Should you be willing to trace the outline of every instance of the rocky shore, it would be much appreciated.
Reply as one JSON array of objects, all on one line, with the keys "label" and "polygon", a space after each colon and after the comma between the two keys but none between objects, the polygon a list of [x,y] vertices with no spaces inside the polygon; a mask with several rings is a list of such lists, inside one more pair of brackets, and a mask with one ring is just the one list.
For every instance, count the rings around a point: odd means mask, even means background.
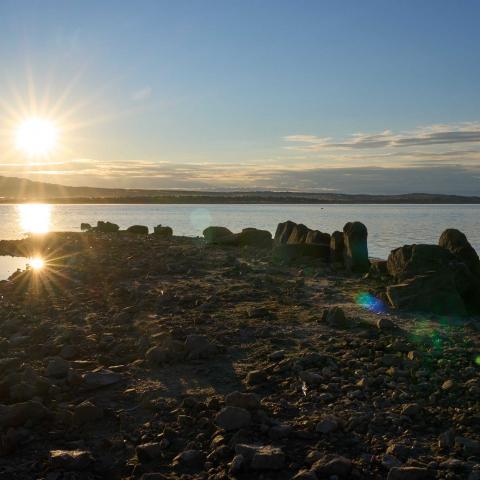
[{"label": "rocky shore", "polygon": [[480,318],[478,314],[478,257],[460,231],[447,230],[436,245],[402,246],[382,262],[368,259],[367,228],[358,222],[347,224],[342,232],[324,233],[290,222],[280,224],[275,235],[251,228],[235,234],[221,227],[209,227],[202,238],[175,237],[168,227],[159,226],[153,234],[140,227],[122,233],[103,222],[83,233],[54,233],[22,240],[0,242],[0,253],[42,257],[46,263],[43,269],[18,272],[0,285],[0,479],[144,479],[304,479],[386,479],[391,480],[480,479]]}]

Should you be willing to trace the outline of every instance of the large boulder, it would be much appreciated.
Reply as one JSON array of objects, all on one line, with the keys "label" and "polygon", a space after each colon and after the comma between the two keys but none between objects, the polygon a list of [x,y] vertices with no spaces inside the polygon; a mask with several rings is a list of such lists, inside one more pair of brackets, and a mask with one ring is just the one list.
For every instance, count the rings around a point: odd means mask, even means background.
[{"label": "large boulder", "polygon": [[263,248],[264,247],[269,248],[272,244],[272,236],[269,231],[252,228],[245,228],[239,233],[234,235],[233,242],[238,245],[243,246],[251,246]]},{"label": "large boulder", "polygon": [[147,226],[139,225],[134,225],[127,228],[127,232],[134,234],[148,234],[149,232],[148,228]]},{"label": "large boulder", "polygon": [[293,229],[288,239],[287,243],[290,244],[298,244],[305,243],[306,238],[308,234],[311,230],[309,228],[302,224],[297,224]]},{"label": "large boulder", "polygon": [[171,227],[167,226],[162,226],[161,224],[154,227],[154,232],[153,230],[154,235],[162,238],[169,239],[173,236],[173,231]]},{"label": "large boulder", "polygon": [[332,233],[330,240],[330,258],[332,262],[337,263],[343,263],[344,259],[344,236],[343,232],[336,231]]},{"label": "large boulder", "polygon": [[275,234],[274,239],[274,245],[286,244],[293,230],[296,225],[293,221],[286,221],[278,224]]},{"label": "large boulder", "polygon": [[366,226],[360,222],[349,222],[343,227],[344,239],[344,260],[346,268],[351,271],[363,273],[368,272],[370,265],[368,254],[368,249],[367,242],[368,232]]},{"label": "large boulder", "polygon": [[283,244],[281,245],[277,245],[273,250],[272,255],[274,260],[288,262],[309,258],[315,258],[328,263],[330,256],[330,248],[328,245],[314,244]]},{"label": "large boulder", "polygon": [[446,229],[441,235],[439,241],[439,246],[448,250],[465,264],[472,273],[474,275],[480,278],[480,260],[478,254],[468,241],[466,236],[460,231],[456,229]]},{"label": "large boulder", "polygon": [[219,244],[229,240],[233,237],[233,234],[228,228],[219,226],[210,226],[203,231],[203,235],[207,244]]},{"label": "large boulder", "polygon": [[111,233],[118,232],[120,228],[119,225],[112,223],[108,221],[98,221],[96,226],[95,229],[97,232],[107,233]]},{"label": "large boulder", "polygon": [[452,254],[447,250],[437,245],[421,244],[405,245],[396,249],[392,250],[387,260],[387,268],[389,274],[398,280],[402,280],[416,275],[423,274],[429,271],[449,271],[455,260]]},{"label": "large boulder", "polygon": [[321,232],[318,230],[310,230],[307,234],[305,239],[305,243],[310,244],[315,244],[330,245],[330,234]]},{"label": "large boulder", "polygon": [[464,301],[456,287],[454,275],[448,272],[432,272],[416,276],[406,280],[399,284],[387,286],[387,297],[392,306],[396,308],[440,314],[445,315],[465,315],[467,312]]}]

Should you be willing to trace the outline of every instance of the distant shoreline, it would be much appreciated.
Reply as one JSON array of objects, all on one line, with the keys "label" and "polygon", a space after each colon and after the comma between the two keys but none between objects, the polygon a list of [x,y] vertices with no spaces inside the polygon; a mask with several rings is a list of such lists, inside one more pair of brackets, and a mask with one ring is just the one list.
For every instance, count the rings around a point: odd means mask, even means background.
[{"label": "distant shoreline", "polygon": [[480,197],[467,197],[433,196],[424,198],[405,196],[366,196],[344,195],[334,198],[288,197],[278,197],[250,196],[246,197],[216,196],[186,196],[181,196],[153,198],[149,197],[124,197],[112,198],[108,197],[76,198],[54,198],[0,199],[0,204],[6,205],[11,204],[37,203],[58,204],[99,204],[108,205],[131,204],[146,205],[156,204],[160,205],[197,204],[266,205],[357,205],[454,205],[480,205]]}]

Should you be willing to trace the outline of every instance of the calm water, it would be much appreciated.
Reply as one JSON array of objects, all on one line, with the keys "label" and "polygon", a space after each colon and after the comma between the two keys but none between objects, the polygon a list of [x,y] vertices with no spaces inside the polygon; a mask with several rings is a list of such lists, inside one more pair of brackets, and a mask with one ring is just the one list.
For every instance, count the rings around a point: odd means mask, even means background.
[{"label": "calm water", "polygon": [[371,256],[385,258],[392,248],[411,243],[436,243],[444,228],[453,227],[462,230],[476,249],[480,252],[480,205],[206,205],[0,205],[0,239],[19,239],[26,231],[37,231],[60,230],[79,231],[81,222],[95,223],[99,220],[110,220],[125,228],[133,224],[143,224],[153,228],[156,224],[170,225],[177,235],[197,236],[208,225],[223,225],[236,232],[247,226],[268,229],[273,233],[278,223],[289,219],[326,232],[341,230],[346,222],[356,220],[366,223],[369,233],[369,252]]}]

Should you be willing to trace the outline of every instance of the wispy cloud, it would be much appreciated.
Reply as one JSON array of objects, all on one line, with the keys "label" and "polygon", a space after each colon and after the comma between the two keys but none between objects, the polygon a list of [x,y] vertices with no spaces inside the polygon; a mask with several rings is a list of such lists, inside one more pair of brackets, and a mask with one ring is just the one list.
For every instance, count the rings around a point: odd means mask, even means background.
[{"label": "wispy cloud", "polygon": [[297,134],[284,137],[287,142],[298,144],[285,147],[290,150],[317,152],[325,150],[341,150],[392,148],[421,146],[452,145],[471,143],[480,143],[480,122],[466,122],[466,123],[443,125],[433,125],[425,127],[420,127],[411,131],[395,133],[389,130],[377,133],[355,133],[343,140],[335,140],[331,138],[312,135]]}]

